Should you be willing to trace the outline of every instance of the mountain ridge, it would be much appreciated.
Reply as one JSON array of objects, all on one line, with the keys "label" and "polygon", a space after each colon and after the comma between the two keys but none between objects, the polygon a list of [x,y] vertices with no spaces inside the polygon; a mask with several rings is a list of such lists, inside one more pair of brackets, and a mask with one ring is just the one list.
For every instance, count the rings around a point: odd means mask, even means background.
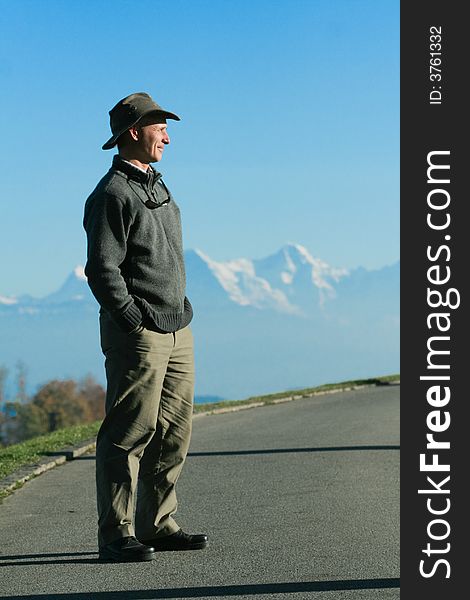
[{"label": "mountain ridge", "polygon": [[[194,316],[191,326],[194,334],[197,376],[196,394],[236,399],[242,397],[322,384],[332,381],[372,377],[377,373],[399,372],[399,261],[378,269],[338,269],[313,256],[302,245],[288,244],[263,260],[242,258],[217,262],[198,249],[186,251],[187,294],[194,308]],[[81,266],[76,266],[57,290],[39,299],[25,294],[16,298],[0,296],[0,325],[1,329],[0,364],[12,369],[19,359],[27,365],[29,386],[57,378],[79,378],[89,373],[104,384],[104,359],[100,347],[97,303],[88,286]]]},{"label": "mountain ridge", "polygon": [[[218,261],[211,258],[199,249],[190,249],[185,251],[188,288],[194,287],[197,295],[215,293],[215,301],[227,300],[241,306],[250,306],[261,309],[271,309],[285,313],[301,315],[311,307],[311,302],[320,307],[337,296],[338,289],[355,286],[350,284],[351,277],[365,279],[369,274],[373,277],[384,269],[394,268],[400,261],[371,271],[360,266],[351,270],[333,267],[321,259],[313,257],[305,247],[299,244],[288,243],[273,254],[261,259],[238,258],[225,261]],[[83,265],[77,265],[70,273],[60,288],[42,297],[37,298],[27,294],[16,296],[5,296],[0,294],[0,309],[29,308],[51,305],[57,305],[69,302],[95,302],[87,283]]]}]

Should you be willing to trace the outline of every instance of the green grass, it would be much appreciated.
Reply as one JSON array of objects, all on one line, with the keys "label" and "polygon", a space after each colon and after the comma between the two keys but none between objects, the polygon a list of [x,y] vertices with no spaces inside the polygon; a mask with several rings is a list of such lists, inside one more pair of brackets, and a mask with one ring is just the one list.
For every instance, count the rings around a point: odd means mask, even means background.
[{"label": "green grass", "polygon": [[[47,453],[61,450],[68,446],[74,445],[96,436],[100,425],[99,421],[94,423],[74,426],[60,430],[0,449],[0,480],[26,465],[35,463]],[[367,379],[353,380],[297,390],[293,390],[260,396],[255,396],[240,400],[230,400],[214,403],[195,405],[194,413],[209,412],[219,409],[248,405],[254,403],[271,404],[276,400],[294,396],[303,398],[327,391],[339,390],[355,386],[368,385],[378,385],[385,384],[399,380],[399,374]],[[0,499],[8,494],[0,491]]]},{"label": "green grass", "polygon": [[250,397],[242,400],[229,400],[213,403],[195,405],[194,413],[213,411],[222,408],[226,408],[255,403],[261,403],[265,405],[271,404],[277,400],[294,396],[301,398],[305,398],[326,391],[333,391],[356,386],[369,385],[382,385],[399,381],[401,375],[397,374],[383,376],[372,378],[346,381],[337,383],[325,384],[315,387],[291,390],[266,395]]},{"label": "green grass", "polygon": [[99,429],[100,422],[96,422],[90,424],[78,425],[58,430],[51,433],[33,438],[20,443],[8,446],[0,449],[0,480],[25,465],[34,463],[44,456],[48,452],[52,452],[60,450],[66,447],[94,437]]}]

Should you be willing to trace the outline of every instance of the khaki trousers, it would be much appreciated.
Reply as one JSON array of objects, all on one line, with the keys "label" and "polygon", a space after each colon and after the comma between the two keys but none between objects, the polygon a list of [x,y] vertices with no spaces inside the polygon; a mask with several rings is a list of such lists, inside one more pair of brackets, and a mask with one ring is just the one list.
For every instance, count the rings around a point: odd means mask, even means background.
[{"label": "khaki trousers", "polygon": [[96,455],[96,472],[98,523],[98,543],[100,547],[122,537],[135,535],[138,539],[145,540],[175,533],[179,528],[172,516],[177,510],[175,487],[186,457],[190,442],[194,391],[194,363],[192,331],[187,327],[174,333],[160,333],[141,328],[130,335],[122,331],[105,312],[100,317],[101,348],[104,354],[107,381],[106,414],[97,436]]}]

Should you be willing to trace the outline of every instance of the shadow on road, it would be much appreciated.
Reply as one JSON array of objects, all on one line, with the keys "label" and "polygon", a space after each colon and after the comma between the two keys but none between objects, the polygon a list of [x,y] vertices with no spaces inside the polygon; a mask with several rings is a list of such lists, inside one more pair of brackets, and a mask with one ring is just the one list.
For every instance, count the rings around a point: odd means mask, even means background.
[{"label": "shadow on road", "polygon": [[[93,551],[85,552],[46,553],[15,555],[0,555],[0,567],[19,565],[23,566],[34,565],[85,563],[98,563],[97,552]],[[68,559],[57,559],[60,557],[68,557]],[[81,556],[89,558],[76,558]],[[38,559],[48,559],[46,560],[36,560]],[[96,558],[92,558],[90,557],[96,556]]]},{"label": "shadow on road", "polygon": [[394,578],[341,580],[325,581],[272,583],[262,584],[249,584],[218,586],[173,588],[149,590],[135,590],[52,594],[35,594],[26,596],[9,596],[10,600],[26,599],[30,600],[144,600],[170,598],[176,599],[257,595],[281,593],[286,594],[304,592],[315,592],[353,590],[395,588],[399,588],[399,578]]},{"label": "shadow on road", "polygon": [[[260,449],[243,450],[206,452],[189,452],[187,457],[222,456],[254,455],[265,454],[301,453],[321,452],[342,451],[348,452],[353,451],[394,450],[400,450],[400,445],[366,445],[362,446],[351,446],[329,447],[290,448]],[[79,457],[73,460],[95,460],[95,455],[88,455]]]},{"label": "shadow on road", "polygon": [[381,450],[400,450],[400,445],[369,445],[367,446],[352,446],[330,447],[291,448],[259,449],[227,451],[205,452],[189,452],[188,457],[214,456],[247,455],[270,454],[295,453],[327,452],[334,451],[358,451]]}]

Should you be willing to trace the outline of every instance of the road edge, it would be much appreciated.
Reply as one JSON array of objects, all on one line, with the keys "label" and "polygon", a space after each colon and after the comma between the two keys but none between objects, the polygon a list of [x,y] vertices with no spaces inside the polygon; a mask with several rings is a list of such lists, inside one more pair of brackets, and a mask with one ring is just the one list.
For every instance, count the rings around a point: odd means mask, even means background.
[{"label": "road edge", "polygon": [[[96,438],[91,438],[74,446],[70,446],[54,452],[49,452],[41,459],[33,464],[25,465],[21,468],[0,481],[0,505],[4,498],[10,495],[30,480],[55,467],[66,463],[92,451],[96,449]],[[296,400],[357,390],[370,387],[377,387],[376,383],[351,386],[315,392],[308,396],[298,395],[291,395],[271,400],[261,401],[229,407],[222,407],[193,414],[193,419],[212,415],[235,412],[259,407],[279,404]],[[400,380],[384,383],[380,385],[400,385]]]}]

